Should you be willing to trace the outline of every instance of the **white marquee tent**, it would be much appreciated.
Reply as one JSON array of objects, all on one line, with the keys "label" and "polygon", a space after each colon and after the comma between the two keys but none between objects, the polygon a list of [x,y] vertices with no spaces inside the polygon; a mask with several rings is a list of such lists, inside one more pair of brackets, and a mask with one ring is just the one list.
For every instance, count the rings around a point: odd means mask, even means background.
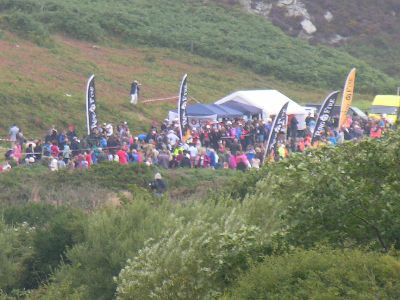
[{"label": "white marquee tent", "polygon": [[232,101],[239,103],[256,107],[262,110],[264,119],[272,115],[277,115],[282,107],[286,102],[289,102],[287,114],[290,115],[295,115],[299,123],[299,129],[301,130],[305,128],[305,120],[307,113],[305,109],[300,105],[283,94],[276,90],[249,90],[247,91],[238,91],[231,94],[215,102],[215,104],[221,105],[222,104],[226,104]]}]

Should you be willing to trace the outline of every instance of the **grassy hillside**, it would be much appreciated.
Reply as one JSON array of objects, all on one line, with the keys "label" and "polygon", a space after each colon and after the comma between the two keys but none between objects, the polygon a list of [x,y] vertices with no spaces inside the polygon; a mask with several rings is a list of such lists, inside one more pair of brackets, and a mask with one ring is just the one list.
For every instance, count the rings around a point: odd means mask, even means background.
[{"label": "grassy hillside", "polygon": [[253,70],[261,74],[273,75],[285,81],[289,80],[319,87],[328,87],[341,85],[341,79],[351,66],[355,66],[361,68],[360,85],[365,91],[374,91],[391,88],[394,83],[390,78],[370,67],[366,64],[345,53],[324,47],[313,47],[304,42],[287,37],[284,33],[261,18],[246,14],[239,10],[225,8],[201,1],[176,0],[167,2],[158,0],[120,1],[111,3],[103,0],[94,2],[73,0],[66,2],[58,0],[44,1],[20,1],[2,0],[0,4],[2,27],[16,32],[42,45],[51,45],[50,33],[61,32],[78,39],[104,42],[113,37],[134,45],[158,46],[176,49],[189,50],[201,55],[231,62]]},{"label": "grassy hillside", "polygon": [[128,102],[129,83],[135,78],[143,82],[142,99],[148,99],[176,95],[182,74],[190,73],[190,95],[203,102],[213,101],[235,90],[250,88],[277,88],[299,102],[320,102],[329,91],[341,88],[346,74],[352,66],[359,67],[358,91],[368,94],[355,99],[370,101],[373,93],[391,91],[395,85],[392,79],[345,53],[323,47],[313,47],[303,42],[290,38],[263,19],[246,14],[238,10],[197,2],[179,0],[168,2],[156,0],[120,1],[111,4],[106,1],[67,1],[0,0],[0,73],[0,101],[7,112],[0,120],[0,135],[4,136],[11,123],[17,122],[28,137],[43,133],[50,125],[65,126],[70,123],[76,124],[81,133],[84,129],[84,91],[87,77],[92,73],[97,74],[98,110],[100,122],[128,120],[136,133],[146,129],[152,120],[162,120],[168,110],[175,106],[175,101],[152,103],[132,108]]},{"label": "grassy hillside", "polygon": [[101,122],[127,120],[136,133],[147,129],[152,120],[164,120],[168,110],[176,107],[176,100],[138,105],[135,109],[129,103],[129,84],[135,77],[143,83],[141,100],[177,95],[182,74],[190,73],[189,82],[190,95],[202,102],[214,101],[237,89],[268,88],[278,89],[294,99],[304,102],[321,101],[327,92],[323,89],[311,89],[303,85],[283,82],[270,76],[262,76],[233,65],[189,54],[182,51],[153,48],[133,48],[118,44],[113,47],[102,46],[93,48],[93,44],[74,40],[58,36],[53,37],[54,45],[51,49],[43,48],[8,33],[0,42],[0,101],[6,112],[0,120],[0,136],[4,136],[12,122],[17,122],[24,131],[26,136],[41,134],[51,125],[64,126],[70,123],[76,124],[81,133],[85,128],[85,111],[84,92],[88,75],[93,72],[97,75],[96,85],[98,100],[98,114]]}]

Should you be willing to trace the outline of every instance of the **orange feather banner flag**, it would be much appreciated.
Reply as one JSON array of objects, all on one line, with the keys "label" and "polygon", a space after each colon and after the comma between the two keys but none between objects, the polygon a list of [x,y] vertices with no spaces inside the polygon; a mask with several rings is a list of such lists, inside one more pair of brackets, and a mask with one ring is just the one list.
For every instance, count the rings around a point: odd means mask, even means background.
[{"label": "orange feather banner flag", "polygon": [[347,114],[351,105],[353,98],[355,85],[356,75],[356,68],[353,68],[350,72],[345,83],[342,99],[342,100],[339,123],[339,131],[347,121]]}]

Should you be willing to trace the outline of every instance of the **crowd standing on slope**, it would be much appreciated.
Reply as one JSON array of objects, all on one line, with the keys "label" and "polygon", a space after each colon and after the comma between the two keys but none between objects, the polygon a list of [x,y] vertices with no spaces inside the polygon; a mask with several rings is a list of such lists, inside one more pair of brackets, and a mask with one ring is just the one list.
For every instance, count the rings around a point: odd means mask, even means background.
[{"label": "crowd standing on slope", "polygon": [[[263,120],[255,119],[251,120],[233,119],[215,123],[207,123],[199,127],[191,127],[186,130],[182,139],[179,138],[179,129],[178,120],[170,122],[166,119],[160,128],[153,124],[148,132],[134,137],[126,121],[116,125],[105,123],[94,130],[93,134],[85,138],[79,138],[74,126],[70,125],[67,130],[59,130],[52,126],[43,140],[39,139],[29,141],[25,138],[21,129],[14,125],[9,130],[9,140],[11,147],[5,154],[5,163],[0,165],[0,172],[9,170],[13,164],[20,164],[31,165],[40,162],[47,164],[52,171],[63,169],[89,169],[92,165],[107,161],[115,161],[122,165],[131,164],[144,164],[149,166],[154,165],[164,169],[189,168],[235,169],[243,171],[251,168],[258,169],[264,162],[264,147],[272,125],[272,119]],[[367,136],[380,139],[391,126],[384,114],[380,120],[363,120],[356,116],[349,116],[345,125],[341,130],[336,130],[338,122],[338,116],[333,117],[329,122],[324,135],[312,145],[311,138],[316,122],[315,118],[310,114],[306,119],[306,129],[300,132],[297,127],[298,122],[294,116],[290,116],[288,121],[287,132],[282,132],[278,138],[278,144],[274,152],[266,160],[271,161],[278,161],[284,159],[294,152],[303,152],[308,148],[318,147],[322,145],[336,145],[347,141],[360,139]]]}]

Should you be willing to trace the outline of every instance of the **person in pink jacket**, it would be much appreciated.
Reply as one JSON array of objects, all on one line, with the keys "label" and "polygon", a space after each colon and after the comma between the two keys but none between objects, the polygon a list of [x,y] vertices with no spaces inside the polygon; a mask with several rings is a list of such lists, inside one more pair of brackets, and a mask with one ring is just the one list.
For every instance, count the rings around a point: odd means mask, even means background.
[{"label": "person in pink jacket", "polygon": [[243,171],[247,170],[250,164],[246,155],[241,151],[237,153],[236,159],[237,169]]},{"label": "person in pink jacket", "polygon": [[229,158],[228,164],[229,162],[229,168],[231,169],[235,169],[237,168],[236,157],[234,155],[233,156],[229,150],[227,153],[227,154]]}]

